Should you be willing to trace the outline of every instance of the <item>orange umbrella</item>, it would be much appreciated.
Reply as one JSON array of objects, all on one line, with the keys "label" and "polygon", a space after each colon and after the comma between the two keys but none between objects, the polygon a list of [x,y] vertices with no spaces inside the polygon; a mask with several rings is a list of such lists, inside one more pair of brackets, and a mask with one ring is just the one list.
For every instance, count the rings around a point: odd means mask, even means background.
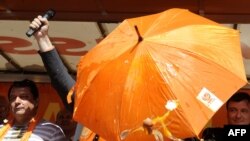
[{"label": "orange umbrella", "polygon": [[77,80],[75,88],[76,92],[74,119],[83,124],[98,134],[105,139],[110,141],[121,140],[152,140],[157,139],[162,140],[168,138],[173,139],[184,138],[198,135],[210,119],[221,106],[227,101],[229,97],[247,82],[242,59],[238,31],[224,27],[214,22],[183,9],[171,9],[161,13],[152,15],[124,20],[117,28],[87,54],[81,58],[78,68]]}]

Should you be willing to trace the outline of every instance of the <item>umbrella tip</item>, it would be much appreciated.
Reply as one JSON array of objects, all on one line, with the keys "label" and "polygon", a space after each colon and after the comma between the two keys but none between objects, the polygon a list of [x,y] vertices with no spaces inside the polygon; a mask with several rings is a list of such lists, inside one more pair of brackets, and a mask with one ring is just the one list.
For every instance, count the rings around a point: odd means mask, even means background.
[{"label": "umbrella tip", "polygon": [[139,32],[139,30],[137,26],[138,25],[133,26],[135,27],[136,32],[138,36],[138,42],[141,42],[143,39]]}]

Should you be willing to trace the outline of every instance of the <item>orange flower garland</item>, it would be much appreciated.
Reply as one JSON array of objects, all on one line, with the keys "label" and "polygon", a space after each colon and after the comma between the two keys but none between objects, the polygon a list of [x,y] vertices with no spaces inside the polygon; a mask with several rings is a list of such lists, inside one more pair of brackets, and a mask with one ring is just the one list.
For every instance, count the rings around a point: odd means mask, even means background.
[{"label": "orange flower garland", "polygon": [[[28,128],[26,132],[21,139],[21,141],[27,141],[31,135],[32,133],[32,132],[36,126],[38,121],[40,121],[37,119],[39,119],[37,115],[36,117],[31,119],[28,125]],[[9,119],[8,123],[5,124],[0,130],[0,140],[3,140],[4,138],[4,137],[10,128],[13,126],[14,120],[12,116],[11,116],[7,119]]]}]

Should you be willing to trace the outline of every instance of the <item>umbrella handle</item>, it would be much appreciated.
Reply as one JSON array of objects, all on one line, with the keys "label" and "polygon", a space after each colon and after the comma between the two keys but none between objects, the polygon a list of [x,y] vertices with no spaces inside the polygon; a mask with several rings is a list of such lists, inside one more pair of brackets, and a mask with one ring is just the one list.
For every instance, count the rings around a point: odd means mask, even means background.
[{"label": "umbrella handle", "polygon": [[138,25],[133,26],[135,27],[136,32],[138,36],[138,42],[144,41],[143,40],[143,39],[141,35],[137,26]]}]

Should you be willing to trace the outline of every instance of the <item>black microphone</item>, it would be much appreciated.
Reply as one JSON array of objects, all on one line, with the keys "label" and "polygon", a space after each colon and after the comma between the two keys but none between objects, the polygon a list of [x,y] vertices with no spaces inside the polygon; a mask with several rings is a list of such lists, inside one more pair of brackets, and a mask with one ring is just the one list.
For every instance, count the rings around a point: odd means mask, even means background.
[{"label": "black microphone", "polygon": [[[56,11],[55,13],[55,11],[50,9],[50,10],[47,11],[43,16],[43,18],[46,18],[48,20],[55,16]],[[43,25],[43,23],[39,28],[35,29],[29,28],[27,32],[26,33],[27,36],[30,37],[40,29]]]}]

